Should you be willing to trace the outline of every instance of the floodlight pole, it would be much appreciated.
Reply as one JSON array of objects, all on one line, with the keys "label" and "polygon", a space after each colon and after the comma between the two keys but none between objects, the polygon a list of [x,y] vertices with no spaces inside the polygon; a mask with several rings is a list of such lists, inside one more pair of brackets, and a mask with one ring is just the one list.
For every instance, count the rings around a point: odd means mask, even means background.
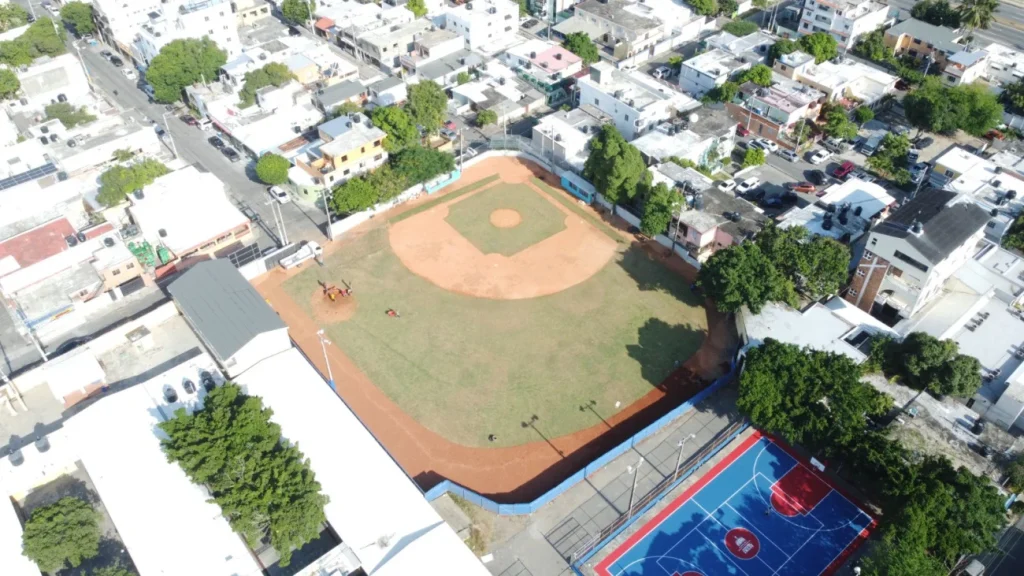
[{"label": "floodlight pole", "polygon": [[333,241],[334,238],[329,205],[327,193],[327,187],[321,189],[321,196],[324,203],[324,208],[327,219],[326,225],[327,231],[327,236],[329,241]]},{"label": "floodlight pole", "polygon": [[632,516],[635,492],[639,473],[641,467],[644,462],[644,458],[641,456],[634,471],[634,476],[631,490],[630,495],[628,511],[628,517],[631,518]]},{"label": "floodlight pole", "polygon": [[317,335],[321,343],[328,374],[328,383],[332,390],[336,392],[336,387],[329,361],[326,349],[326,345],[332,343],[324,335],[324,329],[319,329]]},{"label": "floodlight pole", "polygon": [[685,445],[687,441],[693,439],[696,435],[692,433],[678,442],[679,451],[673,476],[673,481],[677,480],[678,473],[682,460],[683,450]]}]

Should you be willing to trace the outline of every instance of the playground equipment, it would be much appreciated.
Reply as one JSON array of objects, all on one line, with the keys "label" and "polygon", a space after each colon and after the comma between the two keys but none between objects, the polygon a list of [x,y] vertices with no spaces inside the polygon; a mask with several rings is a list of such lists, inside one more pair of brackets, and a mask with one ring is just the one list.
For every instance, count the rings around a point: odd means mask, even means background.
[{"label": "playground equipment", "polygon": [[335,301],[338,296],[346,298],[352,295],[352,289],[348,287],[343,289],[333,285],[329,285],[323,282],[319,282],[322,288],[324,296],[328,297],[332,302]]}]

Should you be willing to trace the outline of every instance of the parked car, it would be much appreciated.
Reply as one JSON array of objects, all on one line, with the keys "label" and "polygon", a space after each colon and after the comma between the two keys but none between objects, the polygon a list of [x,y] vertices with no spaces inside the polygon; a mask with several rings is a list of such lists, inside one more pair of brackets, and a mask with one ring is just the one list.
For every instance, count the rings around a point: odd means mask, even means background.
[{"label": "parked car", "polygon": [[123,67],[124,63],[122,59],[115,55],[116,56],[112,56],[109,60],[114,66],[119,67]]},{"label": "parked car", "polygon": [[794,192],[805,193],[814,193],[816,190],[816,186],[810,182],[796,182],[792,183],[788,183],[786,186],[787,189]]},{"label": "parked car", "polygon": [[898,79],[895,85],[895,89],[902,91],[908,91],[911,87],[908,82],[902,79]]},{"label": "parked car", "polygon": [[772,141],[765,138],[758,138],[755,142],[756,145],[764,149],[768,152],[776,152],[779,148],[778,144]]},{"label": "parked car", "polygon": [[911,181],[916,184],[921,182],[927,174],[929,166],[927,163],[919,162],[910,167],[909,171],[911,176]]},{"label": "parked car", "polygon": [[841,139],[835,138],[828,138],[821,144],[825,149],[835,154],[841,153],[847,150],[849,146],[846,142]]},{"label": "parked car", "polygon": [[852,172],[849,176],[851,178],[855,178],[865,182],[871,183],[876,181],[876,177],[873,175],[862,169],[857,169]]},{"label": "parked car", "polygon": [[741,123],[737,125],[736,131],[738,136],[744,137],[748,136],[751,132]]},{"label": "parked car", "polygon": [[445,128],[454,132],[457,132],[458,130],[457,124],[452,120],[447,120],[444,124]]},{"label": "parked car", "polygon": [[1005,139],[1005,134],[999,130],[993,129],[985,134],[985,138],[991,140],[1001,140]]},{"label": "parked car", "polygon": [[239,153],[230,147],[225,147],[221,149],[222,154],[228,158],[232,162],[238,162],[241,158]]},{"label": "parked car", "polygon": [[185,115],[181,117],[181,120],[185,123],[190,126],[195,126],[199,123],[198,122],[193,116],[189,115]]},{"label": "parked car", "polygon": [[915,140],[914,144],[914,148],[921,150],[926,148],[934,144],[934,139],[930,137],[922,137]]},{"label": "parked car", "polygon": [[108,60],[113,57],[113,53],[111,51],[107,50],[103,50],[102,52],[101,50],[101,56],[106,59]]},{"label": "parked car", "polygon": [[729,192],[736,188],[737,184],[734,180],[730,179],[722,180],[718,185],[718,189],[724,192]]},{"label": "parked car", "polygon": [[756,177],[752,177],[745,180],[737,186],[736,191],[740,194],[746,194],[756,188],[760,185],[760,180]]},{"label": "parked car", "polygon": [[851,173],[855,170],[856,166],[852,162],[848,161],[844,161],[838,168],[836,168],[832,175],[838,179],[844,179]]},{"label": "parked car", "polygon": [[446,127],[445,128],[441,128],[439,132],[441,136],[446,138],[451,141],[454,141],[457,137],[457,132]]},{"label": "parked car", "polygon": [[799,159],[799,155],[795,152],[789,149],[784,148],[780,148],[777,153],[781,157],[791,162],[797,162]]},{"label": "parked car", "polygon": [[826,176],[824,172],[820,170],[813,170],[807,173],[806,173],[809,180],[813,183],[817,185],[823,185],[826,181]]},{"label": "parked car", "polygon": [[77,337],[67,340],[56,348],[51,354],[51,356],[58,356],[75,349],[90,341],[91,337],[87,336]]},{"label": "parked car", "polygon": [[288,30],[288,35],[294,37],[301,36],[301,31],[295,26],[290,26]]},{"label": "parked car", "polygon": [[907,158],[908,162],[912,163],[916,163],[918,161],[920,154],[920,150],[914,148],[910,148],[907,153]]},{"label": "parked car", "polygon": [[291,202],[291,198],[285,190],[279,186],[271,186],[268,191],[271,197],[279,203],[283,204]]},{"label": "parked car", "polygon": [[137,80],[138,76],[135,70],[131,68],[122,68],[122,73],[127,79],[132,80]]},{"label": "parked car", "polygon": [[975,421],[971,429],[971,432],[976,435],[981,435],[984,431],[985,427],[985,423],[979,416]]},{"label": "parked car", "polygon": [[825,150],[817,150],[810,158],[810,162],[815,165],[820,164],[831,158],[832,152]]},{"label": "parked car", "polygon": [[651,73],[652,76],[658,79],[668,79],[672,74],[672,69],[667,66],[659,66],[658,68],[654,69]]},{"label": "parked car", "polygon": [[225,144],[222,139],[217,136],[213,136],[208,139],[209,143],[215,148],[219,149],[224,148]]}]

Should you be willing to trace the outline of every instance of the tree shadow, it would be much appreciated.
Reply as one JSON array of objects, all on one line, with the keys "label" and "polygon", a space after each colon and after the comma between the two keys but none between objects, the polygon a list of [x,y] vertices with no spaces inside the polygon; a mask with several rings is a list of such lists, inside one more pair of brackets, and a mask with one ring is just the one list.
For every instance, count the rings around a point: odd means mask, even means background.
[{"label": "tree shadow", "polygon": [[84,560],[80,566],[72,568],[65,568],[55,573],[59,576],[90,576],[96,570],[100,568],[117,565],[132,571],[132,573],[138,573],[126,548],[122,542],[116,538],[102,537],[99,544],[99,552],[97,556]]},{"label": "tree shadow", "polygon": [[99,496],[82,480],[71,475],[65,474],[31,491],[25,496],[20,505],[21,512],[24,518],[29,518],[35,509],[44,506],[50,505],[65,497],[72,497],[80,499],[95,507],[100,501]]},{"label": "tree shadow", "polygon": [[[642,377],[652,385],[663,390],[670,384],[671,375],[679,369],[700,346],[706,335],[706,331],[694,329],[690,325],[676,324],[672,325],[658,318],[650,318],[638,329],[638,343],[625,346],[628,354],[640,364]],[[687,357],[678,357],[686,351],[690,351]]]},{"label": "tree shadow", "polygon": [[672,295],[681,302],[694,307],[703,307],[704,299],[689,287],[697,279],[697,270],[684,262],[681,258],[673,256],[670,250],[653,241],[649,241],[641,244],[634,244],[624,252],[618,263],[635,283],[639,291],[660,291]]}]

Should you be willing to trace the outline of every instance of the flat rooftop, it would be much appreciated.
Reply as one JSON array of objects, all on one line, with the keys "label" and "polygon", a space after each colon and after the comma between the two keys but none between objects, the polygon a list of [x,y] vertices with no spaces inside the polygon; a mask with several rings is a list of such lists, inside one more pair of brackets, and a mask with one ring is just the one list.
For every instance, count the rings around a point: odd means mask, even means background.
[{"label": "flat rooftop", "polygon": [[[652,78],[638,71],[624,73],[605,62],[599,62],[591,66],[591,75],[577,79],[579,83],[588,84],[595,89],[615,97],[619,101],[627,104],[634,109],[641,110],[648,106],[657,102],[672,101],[674,107],[681,112],[687,111],[700,107],[700,103],[689,96],[660,84]],[[600,85],[593,80],[595,72],[600,75],[601,79]]]}]

